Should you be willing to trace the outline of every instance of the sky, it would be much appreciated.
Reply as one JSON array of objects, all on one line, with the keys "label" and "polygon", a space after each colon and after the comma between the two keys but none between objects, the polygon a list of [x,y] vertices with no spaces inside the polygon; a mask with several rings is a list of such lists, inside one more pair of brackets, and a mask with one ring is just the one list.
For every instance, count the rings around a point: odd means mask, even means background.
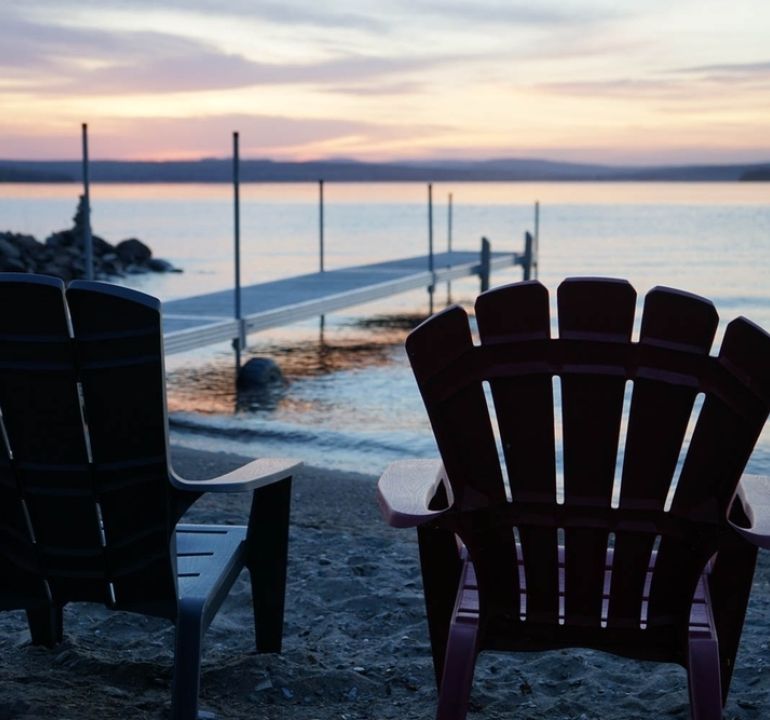
[{"label": "sky", "polygon": [[241,157],[301,160],[350,158],[365,161],[440,159],[538,158],[560,161],[639,165],[770,161],[770,1],[754,0],[329,0],[3,0],[0,4],[0,159],[78,159],[81,123],[88,122],[91,159],[189,159],[228,156],[233,130],[240,133]]}]

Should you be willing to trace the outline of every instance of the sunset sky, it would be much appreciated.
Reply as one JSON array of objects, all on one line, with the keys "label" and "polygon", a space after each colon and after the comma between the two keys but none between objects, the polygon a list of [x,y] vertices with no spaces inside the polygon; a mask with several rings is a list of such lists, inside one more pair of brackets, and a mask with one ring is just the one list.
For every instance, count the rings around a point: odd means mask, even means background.
[{"label": "sunset sky", "polygon": [[76,159],[80,153],[80,122],[89,123],[93,159],[188,159],[228,155],[232,130],[240,130],[242,156],[291,160],[342,158],[373,160],[444,158],[540,157],[554,160],[645,164],[662,163],[770,161],[770,3],[765,0],[470,0],[226,0],[2,0],[0,14],[0,159]]}]

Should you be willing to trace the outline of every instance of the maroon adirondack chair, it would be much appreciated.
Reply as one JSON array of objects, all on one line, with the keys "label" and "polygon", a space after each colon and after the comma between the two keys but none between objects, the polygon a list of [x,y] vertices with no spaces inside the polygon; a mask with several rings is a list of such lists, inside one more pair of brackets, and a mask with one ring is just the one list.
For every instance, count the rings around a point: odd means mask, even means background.
[{"label": "maroon adirondack chair", "polygon": [[[625,280],[567,279],[558,289],[558,338],[551,338],[548,290],[536,281],[510,285],[480,295],[475,306],[481,344],[474,345],[465,311],[454,306],[427,320],[408,337],[407,349],[442,458],[394,463],[379,480],[379,502],[390,525],[417,528],[429,629],[439,694],[438,719],[465,717],[477,654],[485,650],[526,651],[573,647],[593,648],[632,658],[678,663],[687,669],[693,718],[719,719],[730,683],[759,546],[770,547],[770,478],[741,475],[767,418],[770,405],[770,335],[742,317],[729,324],[716,357],[709,354],[719,318],[712,304],[702,298],[667,288],[654,288],[646,297],[638,342],[631,339],[637,293]],[[618,457],[627,382],[633,382],[621,463]],[[560,380],[562,432],[555,432],[554,377]],[[497,445],[484,388],[488,381],[502,451]]]}]

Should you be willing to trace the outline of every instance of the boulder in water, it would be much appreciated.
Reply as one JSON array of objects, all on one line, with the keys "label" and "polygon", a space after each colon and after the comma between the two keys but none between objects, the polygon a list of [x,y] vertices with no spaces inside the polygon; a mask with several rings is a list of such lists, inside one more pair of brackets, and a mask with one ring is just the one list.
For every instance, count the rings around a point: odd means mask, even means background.
[{"label": "boulder in water", "polygon": [[239,389],[247,389],[251,390],[264,389],[279,386],[283,386],[286,382],[278,364],[272,359],[264,357],[256,357],[248,360],[239,370],[237,380],[237,385]]}]

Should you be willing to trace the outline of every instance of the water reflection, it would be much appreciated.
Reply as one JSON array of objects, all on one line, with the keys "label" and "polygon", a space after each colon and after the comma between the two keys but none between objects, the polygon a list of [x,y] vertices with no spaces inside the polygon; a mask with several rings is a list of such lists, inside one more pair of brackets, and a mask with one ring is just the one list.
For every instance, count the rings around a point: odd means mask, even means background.
[{"label": "water reflection", "polygon": [[346,325],[335,327],[330,333],[321,325],[317,336],[294,341],[272,342],[256,342],[243,356],[243,364],[254,358],[267,358],[278,365],[282,378],[268,374],[265,383],[239,387],[233,358],[223,354],[215,358],[171,371],[168,375],[168,412],[227,415],[238,414],[297,416],[319,411],[320,397],[305,394],[300,398],[292,396],[292,384],[302,380],[319,379],[341,373],[386,366],[393,363],[394,347],[402,347],[407,333],[426,318],[421,314],[393,314],[354,319]]}]

